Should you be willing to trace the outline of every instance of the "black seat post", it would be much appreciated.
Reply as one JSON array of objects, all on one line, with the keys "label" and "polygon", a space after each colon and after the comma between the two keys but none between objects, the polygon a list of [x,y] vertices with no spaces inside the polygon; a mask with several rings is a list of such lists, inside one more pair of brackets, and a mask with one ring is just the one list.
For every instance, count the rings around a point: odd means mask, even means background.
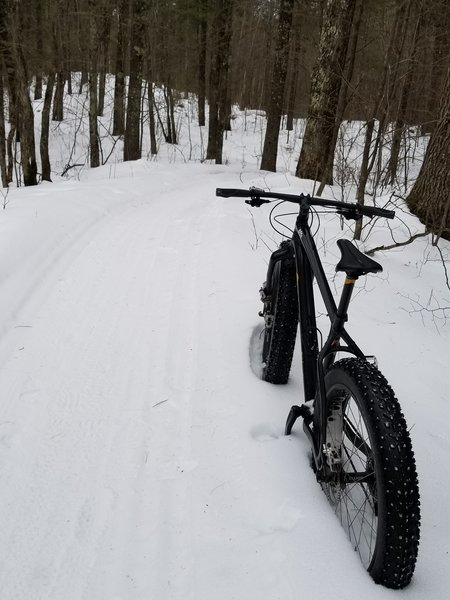
[{"label": "black seat post", "polygon": [[354,285],[358,278],[357,276],[352,277],[347,275],[345,279],[339,303],[336,314],[336,317],[332,325],[333,333],[339,335],[344,326],[348,319],[348,309],[353,291]]}]

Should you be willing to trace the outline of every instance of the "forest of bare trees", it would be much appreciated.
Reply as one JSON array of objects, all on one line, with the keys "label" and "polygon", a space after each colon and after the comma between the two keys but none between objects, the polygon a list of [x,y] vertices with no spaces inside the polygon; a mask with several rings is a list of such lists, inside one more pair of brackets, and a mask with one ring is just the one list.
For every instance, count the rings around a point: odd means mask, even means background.
[{"label": "forest of bare trees", "polygon": [[[266,170],[277,170],[277,140],[282,125],[292,129],[292,119],[305,119],[304,137],[295,175],[317,181],[320,187],[333,182],[336,144],[343,120],[358,120],[364,129],[364,147],[359,160],[356,199],[363,204],[369,175],[374,172],[381,182],[395,186],[399,176],[401,143],[412,126],[430,139],[423,167],[409,200],[409,206],[437,236],[450,237],[450,138],[449,111],[450,3],[446,0],[217,0],[2,0],[0,9],[0,173],[3,188],[13,182],[29,186],[53,177],[48,148],[50,123],[64,121],[64,95],[88,94],[89,132],[89,165],[96,168],[104,161],[99,144],[99,118],[104,113],[106,77],[114,77],[114,118],[109,134],[123,141],[123,161],[141,157],[144,126],[149,129],[152,155],[157,153],[156,129],[170,145],[178,142],[173,110],[182,94],[195,94],[198,100],[198,125],[207,127],[207,159],[221,164],[224,132],[230,128],[231,106],[264,110],[268,119],[260,167]],[[157,88],[162,94],[166,110],[159,111],[154,95]],[[388,146],[389,157],[385,167],[380,168],[380,157]],[[43,98],[42,110],[35,115],[32,102]]]}]

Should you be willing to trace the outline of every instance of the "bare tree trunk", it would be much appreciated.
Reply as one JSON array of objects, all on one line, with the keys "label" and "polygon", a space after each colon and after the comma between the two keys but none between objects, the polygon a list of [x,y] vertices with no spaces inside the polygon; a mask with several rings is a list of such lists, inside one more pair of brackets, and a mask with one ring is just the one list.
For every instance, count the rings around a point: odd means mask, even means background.
[{"label": "bare tree trunk", "polygon": [[176,125],[175,116],[175,104],[173,90],[170,86],[169,91],[169,111],[170,115],[169,124],[171,132],[171,139],[173,144],[178,144],[177,137]]},{"label": "bare tree trunk", "polygon": [[287,65],[289,50],[289,40],[292,22],[294,0],[281,0],[279,8],[279,12],[276,43],[274,59],[271,76],[271,90],[270,99],[267,117],[267,124],[263,150],[260,169],[276,172],[276,165],[280,124],[283,107],[284,90],[285,86],[287,70]]},{"label": "bare tree trunk", "polygon": [[42,73],[38,73],[35,78],[34,95],[34,100],[38,100],[42,99],[43,82]]},{"label": "bare tree trunk", "polygon": [[[14,155],[12,150],[13,140],[16,133],[16,117],[17,113],[16,100],[15,67],[10,38],[12,11],[12,2],[0,2],[0,61],[3,61],[5,69],[7,84],[9,121],[10,127],[6,141],[6,156],[7,160],[6,169],[6,184],[12,183],[13,177]],[[4,103],[4,99],[2,95],[2,107]]]},{"label": "bare tree trunk", "polygon": [[28,80],[22,48],[20,47],[16,49],[16,86],[18,113],[18,118],[20,137],[20,154],[24,185],[27,186],[37,185],[37,171],[34,128],[34,114],[30,98],[28,84]]},{"label": "bare tree trunk", "polygon": [[206,58],[207,36],[207,0],[202,0],[199,6],[200,16],[199,14],[198,29],[198,83],[199,87],[198,96],[198,116],[199,126],[205,126],[205,110],[206,88]]},{"label": "bare tree trunk", "polygon": [[35,78],[34,99],[38,100],[42,98],[42,81],[41,58],[43,54],[43,42],[42,35],[43,37],[42,26],[42,15],[41,13],[42,9],[41,0],[35,0],[34,5],[35,9],[36,29],[36,34],[37,38],[36,43],[36,48],[39,59],[39,66]]},{"label": "bare tree trunk", "polygon": [[89,76],[88,71],[83,69],[81,73],[80,80],[79,89],[78,93],[81,94],[83,93],[83,88],[88,82]]},{"label": "bare tree trunk", "polygon": [[422,127],[422,133],[430,133],[434,130],[439,103],[438,102],[443,81],[445,77],[445,70],[449,62],[449,57],[450,51],[448,33],[450,26],[450,3],[444,1],[443,10],[435,10],[431,15],[434,30],[433,49],[431,65],[431,73],[429,91],[428,89],[429,96],[427,106],[427,120]]},{"label": "bare tree trunk", "polygon": [[98,131],[98,91],[97,58],[97,37],[98,33],[97,22],[95,11],[95,0],[89,0],[90,16],[90,23],[89,66],[88,84],[89,90],[89,128],[90,166],[93,168],[100,166],[100,153]]},{"label": "bare tree trunk", "polygon": [[145,12],[146,4],[146,0],[133,0],[133,12],[131,34],[133,42],[130,51],[130,71],[126,120],[124,143],[124,161],[140,159],[140,127],[141,107],[142,77],[144,46],[144,24],[143,20]]},{"label": "bare tree trunk", "polygon": [[90,166],[93,168],[100,166],[100,154],[97,117],[98,117],[97,109],[98,105],[98,77],[94,61],[91,65],[91,70],[89,74],[88,85],[89,83],[89,117],[90,159]]},{"label": "bare tree trunk", "polygon": [[355,0],[326,0],[321,30],[319,48],[319,55],[313,73],[312,78],[309,109],[302,147],[296,171],[296,176],[325,182],[332,184],[332,180],[326,178],[326,159],[329,153],[333,137],[333,132],[340,89],[342,81],[342,62],[348,42],[348,24],[354,10]]},{"label": "bare tree trunk", "polygon": [[412,212],[416,214],[424,224],[438,236],[450,240],[450,68],[448,68],[445,82],[442,91],[440,109],[436,126],[431,136],[419,175],[407,199],[407,203]]},{"label": "bare tree trunk", "polygon": [[[17,90],[20,109],[20,140],[21,162],[24,184],[26,186],[37,185],[37,169],[35,149],[34,120],[34,115],[29,93],[25,71],[24,61],[19,76]],[[21,63],[24,60],[23,55],[18,58]]]},{"label": "bare tree trunk", "polygon": [[289,131],[293,131],[294,110],[298,84],[300,67],[300,57],[302,46],[302,21],[298,12],[293,18],[292,30],[290,36],[292,51],[289,85],[287,103],[286,129]]},{"label": "bare tree trunk", "polygon": [[47,181],[51,181],[51,166],[49,156],[49,134],[50,114],[50,110],[55,80],[55,75],[52,71],[48,77],[44,100],[44,104],[42,110],[41,127],[40,148],[42,180]]},{"label": "bare tree trunk", "polygon": [[2,186],[3,188],[7,188],[9,183],[7,175],[6,154],[5,135],[4,98],[3,76],[0,72],[0,171]]},{"label": "bare tree trunk", "polygon": [[216,164],[222,164],[223,135],[229,110],[227,103],[227,96],[229,61],[232,22],[233,14],[233,0],[215,0],[214,8],[215,8],[214,28],[216,40],[215,45],[215,50],[211,59],[209,94],[209,119],[208,142],[206,159],[215,159]]},{"label": "bare tree trunk", "polygon": [[61,32],[61,23],[64,23],[64,16],[62,12],[62,5],[58,4],[58,11],[56,17],[56,21],[53,27],[53,50],[54,54],[52,63],[55,65],[56,73],[56,83],[54,93],[53,103],[52,120],[60,122],[64,120],[64,91],[66,80],[66,75],[64,66],[63,43],[61,38],[64,34],[64,30]]},{"label": "bare tree trunk", "polygon": [[158,152],[156,134],[156,125],[154,111],[154,97],[152,77],[151,73],[149,73],[148,80],[148,101],[149,119],[150,139],[151,155],[153,156],[157,154]]},{"label": "bare tree trunk", "polygon": [[174,104],[173,91],[170,84],[170,78],[166,86],[164,86],[163,91],[166,107],[166,129],[163,129],[163,131],[166,143],[177,144],[177,138],[175,121],[174,108]]},{"label": "bare tree trunk", "polygon": [[420,6],[413,37],[408,68],[407,72],[403,79],[403,82],[396,121],[393,136],[391,147],[391,152],[387,170],[386,183],[393,185],[395,181],[397,173],[401,142],[401,138],[404,130],[406,113],[413,80],[413,76],[417,67],[418,40],[420,36],[423,19],[423,3]]},{"label": "bare tree trunk", "polygon": [[106,70],[103,64],[100,69],[99,77],[98,100],[98,117],[102,117],[104,113],[105,94],[106,88]]},{"label": "bare tree trunk", "polygon": [[123,134],[125,130],[125,81],[124,66],[125,44],[125,36],[126,24],[128,20],[126,16],[126,7],[127,5],[125,0],[119,0],[117,7],[117,41],[115,67],[115,81],[114,98],[113,121],[113,135],[118,136]]},{"label": "bare tree trunk", "polygon": [[[366,185],[376,157],[386,121],[390,103],[397,77],[397,73],[403,45],[405,16],[408,6],[405,1],[397,6],[394,22],[391,31],[389,45],[386,52],[381,84],[372,109],[371,118],[367,121],[363,153],[357,187],[356,198],[358,204],[364,205]],[[362,219],[358,219],[355,224],[354,240],[360,240],[362,227]],[[377,136],[373,149],[372,144],[373,134],[377,117],[379,118],[379,123]]]},{"label": "bare tree trunk", "polygon": [[98,107],[98,115],[103,117],[105,98],[107,69],[108,65],[108,58],[109,40],[111,24],[111,18],[108,4],[104,4],[100,9],[101,15],[101,19],[99,37],[99,66],[100,64],[99,73]]},{"label": "bare tree trunk", "polygon": [[15,160],[15,153],[13,149],[13,144],[16,133],[17,133],[16,126],[14,123],[10,123],[10,130],[8,134],[6,143],[7,153],[7,179],[8,183],[12,183],[13,179],[13,175]]},{"label": "bare tree trunk", "polygon": [[[28,76],[24,57],[20,23],[19,6],[10,1],[0,3],[0,48],[5,62],[9,86],[11,131],[16,132],[16,142],[20,139],[20,157],[24,184],[28,186],[37,184],[37,169],[35,149],[34,122],[34,115],[28,88]],[[10,155],[10,166],[12,159]],[[12,138],[8,140],[12,143]]]},{"label": "bare tree trunk", "polygon": [[230,50],[232,31],[232,24],[234,5],[234,0],[228,0],[223,14],[223,26],[219,28],[220,70],[219,86],[218,119],[218,124],[216,144],[216,164],[222,164],[223,158],[223,146],[224,132],[227,128],[227,123],[229,123],[231,115],[231,105],[229,97],[229,79],[230,57]]},{"label": "bare tree trunk", "polygon": [[64,117],[64,110],[63,106],[64,98],[64,91],[66,79],[65,78],[65,73],[62,69],[61,66],[57,73],[55,91],[54,95],[53,104],[52,120],[57,121],[63,121]]},{"label": "bare tree trunk", "polygon": [[354,69],[356,54],[356,50],[361,22],[363,9],[363,0],[356,0],[356,5],[348,25],[351,26],[350,36],[347,45],[347,55],[345,60],[343,60],[344,66],[343,77],[337,106],[332,138],[327,158],[326,157],[325,175],[322,180],[317,193],[320,196],[325,186],[325,181],[333,181],[333,167],[335,151],[340,127],[343,120],[344,114],[347,104],[347,100],[348,92]]}]

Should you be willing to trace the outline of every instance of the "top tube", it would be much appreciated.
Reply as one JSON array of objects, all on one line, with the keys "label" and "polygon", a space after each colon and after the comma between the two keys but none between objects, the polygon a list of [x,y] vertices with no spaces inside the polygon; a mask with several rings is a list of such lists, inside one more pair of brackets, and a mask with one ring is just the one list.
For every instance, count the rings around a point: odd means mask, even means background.
[{"label": "top tube", "polygon": [[378,216],[393,219],[395,215],[395,211],[375,207],[371,207],[358,204],[325,199],[303,194],[296,195],[272,192],[267,192],[258,188],[252,187],[248,189],[216,188],[216,196],[223,197],[236,197],[251,198],[245,201],[252,206],[260,207],[262,204],[271,202],[273,200],[279,200],[291,202],[305,207],[316,206],[333,209],[347,218],[354,219],[358,219],[363,216],[372,217]]}]

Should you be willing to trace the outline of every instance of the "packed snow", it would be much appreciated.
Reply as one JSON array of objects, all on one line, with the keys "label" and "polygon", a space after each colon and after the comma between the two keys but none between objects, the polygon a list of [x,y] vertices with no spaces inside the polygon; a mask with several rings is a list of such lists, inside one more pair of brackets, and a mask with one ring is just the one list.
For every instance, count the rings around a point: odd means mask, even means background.
[{"label": "packed snow", "polygon": [[[310,600],[448,599],[449,590],[450,409],[448,391],[450,293],[441,256],[428,237],[418,238],[414,244],[375,254],[385,272],[361,279],[350,311],[349,331],[364,350],[377,356],[380,367],[397,394],[411,432],[420,481],[422,513],[421,546],[415,575],[409,588],[397,593],[375,585],[362,567],[310,469],[308,444],[299,424],[289,438],[282,434],[290,406],[303,400],[298,350],[288,386],[273,386],[259,379],[262,323],[258,291],[271,253],[282,238],[268,225],[269,208],[249,209],[242,200],[215,198],[215,188],[259,186],[276,192],[312,192],[312,183],[293,177],[299,140],[282,135],[278,174],[262,173],[257,168],[263,125],[258,113],[239,113],[225,142],[225,166],[200,163],[202,138],[192,121],[177,150],[162,144],[159,159],[127,163],[111,162],[98,169],[70,169],[70,179],[59,178],[33,188],[11,188],[0,216],[0,480],[0,599],[5,600]],[[379,219],[361,245],[364,249],[403,240],[424,228],[397,199],[398,218],[389,227]],[[322,214],[316,239],[337,295],[343,282],[334,272],[339,253],[335,241],[340,235],[352,239],[348,224]],[[448,266],[450,244],[442,242],[440,251]],[[323,193],[339,198],[342,190],[337,186]],[[288,227],[295,217],[281,217]],[[55,138],[52,153],[59,153]]]}]

